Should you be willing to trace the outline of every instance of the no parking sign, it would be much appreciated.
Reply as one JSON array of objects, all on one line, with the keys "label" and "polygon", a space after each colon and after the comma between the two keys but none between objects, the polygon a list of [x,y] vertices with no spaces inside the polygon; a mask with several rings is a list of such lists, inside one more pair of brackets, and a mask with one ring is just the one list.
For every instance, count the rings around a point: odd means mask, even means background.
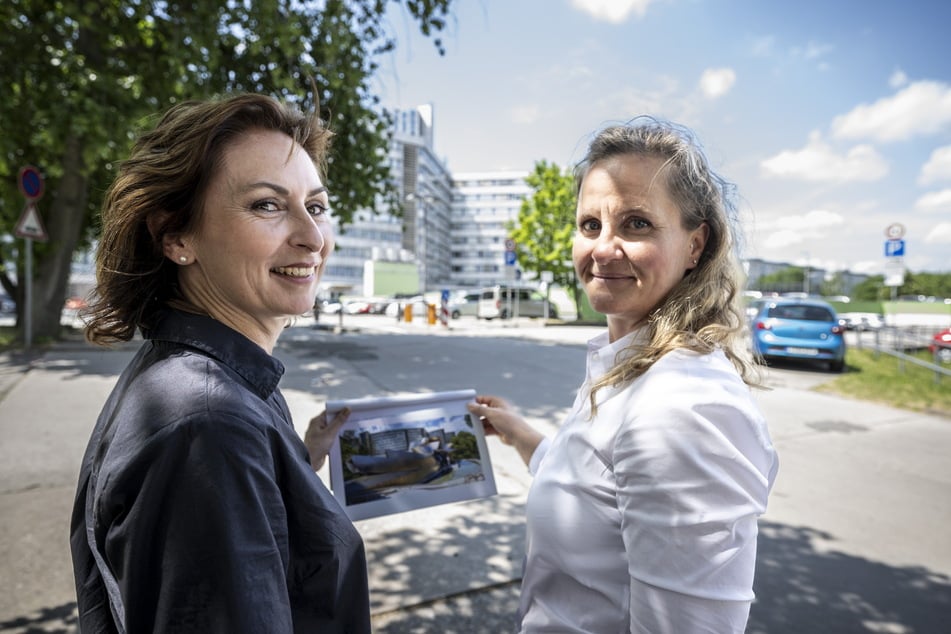
[{"label": "no parking sign", "polygon": [[44,183],[42,175],[36,167],[26,166],[20,169],[18,176],[18,188],[27,199],[27,203],[15,227],[15,233],[18,237],[44,241],[49,240],[46,231],[38,212],[36,201],[43,196],[44,188]]},{"label": "no parking sign", "polygon": [[43,178],[37,167],[27,165],[21,168],[18,175],[18,185],[21,192],[27,199],[34,201],[43,196],[44,184]]}]

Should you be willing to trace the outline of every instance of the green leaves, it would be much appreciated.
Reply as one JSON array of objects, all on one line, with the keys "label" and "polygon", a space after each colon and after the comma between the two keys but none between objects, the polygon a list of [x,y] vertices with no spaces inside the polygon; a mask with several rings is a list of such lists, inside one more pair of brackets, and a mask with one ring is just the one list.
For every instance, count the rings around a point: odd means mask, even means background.
[{"label": "green leaves", "polygon": [[[370,86],[378,55],[395,47],[386,16],[387,3],[381,0],[263,0],[194,3],[177,0],[7,0],[0,3],[0,76],[5,80],[0,97],[0,235],[12,232],[24,203],[16,184],[17,171],[25,164],[36,164],[46,176],[46,195],[39,206],[46,222],[71,228],[56,235],[56,250],[66,250],[66,260],[93,228],[104,192],[114,174],[113,166],[127,155],[134,132],[151,124],[153,115],[182,100],[245,91],[271,94],[299,104],[305,110],[319,103],[321,116],[336,133],[327,176],[333,210],[345,225],[360,208],[398,209],[387,162],[389,122]],[[443,29],[453,0],[390,0],[404,7],[425,35],[432,36]],[[86,194],[57,202],[55,220],[45,214],[60,192],[59,183],[71,178],[81,180]],[[0,263],[22,258],[15,241],[0,241]],[[66,141],[78,144],[80,161],[64,159]],[[37,285],[50,284],[65,289],[67,270],[62,280],[37,279]],[[56,293],[46,293],[51,304],[37,309],[58,311]],[[0,279],[8,290],[16,288],[13,278],[0,270]],[[38,248],[40,260],[49,255]]]},{"label": "green leaves", "polygon": [[510,228],[510,235],[516,242],[519,263],[523,270],[536,272],[550,271],[556,284],[570,290],[577,303],[581,299],[576,284],[571,254],[577,201],[574,191],[574,180],[570,173],[551,163],[544,160],[536,162],[533,172],[526,177],[526,182],[535,192],[523,201],[517,220]]}]

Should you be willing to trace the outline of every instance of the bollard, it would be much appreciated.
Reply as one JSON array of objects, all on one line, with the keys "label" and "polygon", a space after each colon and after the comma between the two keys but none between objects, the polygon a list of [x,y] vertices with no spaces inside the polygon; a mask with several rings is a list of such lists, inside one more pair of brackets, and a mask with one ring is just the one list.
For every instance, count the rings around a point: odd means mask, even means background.
[{"label": "bollard", "polygon": [[403,312],[404,321],[408,323],[412,321],[412,303],[409,303],[404,307]]},{"label": "bollard", "polygon": [[427,309],[428,325],[435,325],[437,320],[436,315],[436,308],[435,304],[427,304]]}]

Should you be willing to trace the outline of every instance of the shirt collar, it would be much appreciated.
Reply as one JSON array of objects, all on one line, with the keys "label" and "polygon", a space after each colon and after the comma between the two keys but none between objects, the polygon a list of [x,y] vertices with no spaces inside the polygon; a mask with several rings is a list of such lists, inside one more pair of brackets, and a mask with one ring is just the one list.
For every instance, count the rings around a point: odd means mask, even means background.
[{"label": "shirt collar", "polygon": [[587,374],[586,378],[589,383],[596,381],[609,372],[618,362],[619,355],[633,344],[646,344],[647,333],[642,326],[613,342],[609,342],[609,333],[605,331],[587,342]]},{"label": "shirt collar", "polygon": [[194,314],[170,308],[161,313],[154,328],[142,334],[148,340],[171,342],[195,348],[218,360],[240,375],[259,392],[262,398],[266,398],[275,391],[285,369],[283,364],[245,336],[206,315]]}]

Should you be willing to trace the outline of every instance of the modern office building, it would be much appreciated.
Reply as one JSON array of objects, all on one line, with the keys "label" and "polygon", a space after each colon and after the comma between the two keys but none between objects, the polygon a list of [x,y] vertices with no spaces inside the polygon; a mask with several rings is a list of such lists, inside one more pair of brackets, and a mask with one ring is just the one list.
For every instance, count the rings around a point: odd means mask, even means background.
[{"label": "modern office building", "polygon": [[449,284],[450,260],[449,223],[451,195],[451,179],[447,167],[435,154],[433,146],[433,105],[423,105],[414,110],[395,111],[389,155],[391,176],[403,204],[403,217],[380,210],[362,210],[354,215],[353,222],[342,230],[337,228],[337,250],[329,262],[321,287],[323,294],[363,295],[368,296],[378,294],[371,281],[377,278],[372,273],[379,264],[410,263],[416,268],[416,284],[387,292],[418,293],[439,289]]},{"label": "modern office building", "polygon": [[465,288],[489,286],[514,279],[517,267],[505,262],[506,241],[509,233],[508,225],[517,221],[522,201],[531,191],[525,181],[528,171],[500,171],[463,173],[453,175],[452,183],[453,191],[451,218],[451,269],[450,280],[453,286]]}]

